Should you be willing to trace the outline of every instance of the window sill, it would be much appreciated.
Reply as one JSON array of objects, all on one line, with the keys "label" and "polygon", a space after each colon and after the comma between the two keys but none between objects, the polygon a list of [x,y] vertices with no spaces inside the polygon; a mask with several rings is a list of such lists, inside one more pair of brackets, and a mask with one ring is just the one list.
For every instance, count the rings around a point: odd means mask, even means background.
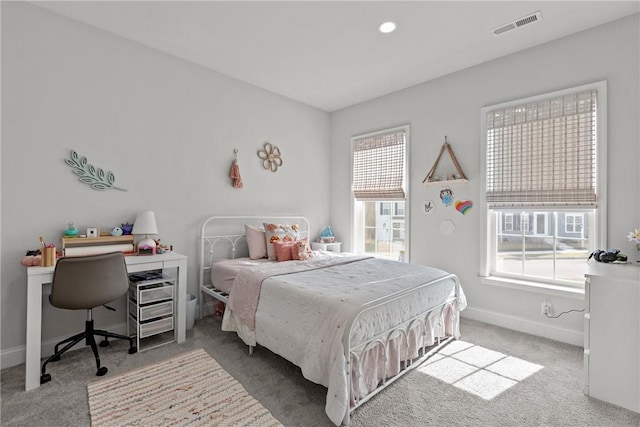
[{"label": "window sill", "polygon": [[584,288],[574,288],[566,286],[562,286],[522,280],[492,276],[480,278],[481,283],[484,284],[503,287],[512,289],[523,290],[544,294],[569,298],[583,300],[584,298]]}]

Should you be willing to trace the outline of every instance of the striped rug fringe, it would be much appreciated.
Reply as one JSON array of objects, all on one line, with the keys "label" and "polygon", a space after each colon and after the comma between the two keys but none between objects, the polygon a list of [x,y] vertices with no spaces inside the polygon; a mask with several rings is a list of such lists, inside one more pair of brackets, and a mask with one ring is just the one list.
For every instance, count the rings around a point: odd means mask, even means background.
[{"label": "striped rug fringe", "polygon": [[196,349],[173,357],[123,374],[95,381],[88,385],[89,407],[92,427],[107,426],[223,426],[282,426],[268,410],[255,399],[228,373],[202,349]]}]

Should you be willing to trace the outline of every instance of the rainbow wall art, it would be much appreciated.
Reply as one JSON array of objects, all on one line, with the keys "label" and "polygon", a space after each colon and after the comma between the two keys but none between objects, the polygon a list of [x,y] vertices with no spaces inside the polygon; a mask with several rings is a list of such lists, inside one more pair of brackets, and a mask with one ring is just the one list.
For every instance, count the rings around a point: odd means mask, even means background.
[{"label": "rainbow wall art", "polygon": [[472,201],[468,200],[457,200],[454,205],[456,210],[462,214],[465,215],[469,213],[473,205]]}]

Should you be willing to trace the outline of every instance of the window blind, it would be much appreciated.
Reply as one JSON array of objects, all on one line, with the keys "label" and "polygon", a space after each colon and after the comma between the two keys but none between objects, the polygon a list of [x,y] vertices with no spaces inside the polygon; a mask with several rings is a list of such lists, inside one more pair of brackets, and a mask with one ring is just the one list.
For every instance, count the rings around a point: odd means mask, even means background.
[{"label": "window blind", "polygon": [[352,189],[355,199],[360,201],[373,200],[405,200],[405,131],[395,131],[393,132],[353,139],[353,184]]},{"label": "window blind", "polygon": [[544,99],[539,101],[492,110],[487,113],[487,187],[486,199],[490,207],[507,206],[596,206],[596,112],[597,90],[587,90],[567,95]]}]

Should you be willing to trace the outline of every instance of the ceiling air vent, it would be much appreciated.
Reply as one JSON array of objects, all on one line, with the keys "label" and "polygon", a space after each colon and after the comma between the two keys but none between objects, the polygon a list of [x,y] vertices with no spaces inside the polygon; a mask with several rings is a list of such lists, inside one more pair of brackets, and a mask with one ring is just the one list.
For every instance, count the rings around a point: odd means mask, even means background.
[{"label": "ceiling air vent", "polygon": [[505,24],[499,26],[493,29],[492,28],[492,33],[496,36],[500,35],[511,30],[521,27],[528,24],[536,22],[542,19],[541,11],[537,11],[526,16]]}]

